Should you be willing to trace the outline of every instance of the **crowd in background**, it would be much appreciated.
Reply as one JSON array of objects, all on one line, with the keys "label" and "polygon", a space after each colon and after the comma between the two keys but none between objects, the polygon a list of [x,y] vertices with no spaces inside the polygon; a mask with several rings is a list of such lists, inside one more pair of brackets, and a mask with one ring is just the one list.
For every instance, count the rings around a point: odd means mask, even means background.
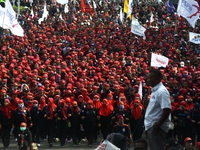
[{"label": "crowd in background", "polygon": [[[157,4],[139,2],[133,5],[133,14],[146,29],[146,40],[131,33],[131,22],[128,18],[124,17],[123,24],[120,20],[119,13],[122,4],[111,1],[96,1],[97,7],[94,13],[82,13],[80,1],[68,2],[69,12],[65,13],[63,5],[50,1],[46,2],[49,15],[40,25],[37,20],[42,17],[44,1],[34,1],[30,9],[25,9],[21,14],[18,19],[25,32],[25,37],[12,36],[7,30],[1,30],[0,49],[0,78],[1,88],[0,97],[1,107],[0,128],[7,128],[1,132],[10,132],[13,127],[15,138],[19,132],[18,130],[21,122],[26,122],[33,135],[34,141],[39,144],[39,138],[45,139],[47,134],[50,146],[52,146],[54,137],[59,138],[62,146],[65,144],[65,139],[73,139],[73,144],[77,145],[80,139],[87,137],[90,145],[97,140],[98,132],[102,132],[104,140],[108,134],[112,132],[112,128],[119,119],[118,116],[122,115],[125,123],[130,125],[130,129],[132,134],[132,141],[140,139],[143,131],[143,115],[146,107],[144,102],[148,100],[151,92],[151,88],[146,81],[146,77],[150,69],[151,52],[154,52],[170,58],[167,68],[160,68],[163,76],[163,84],[167,87],[170,92],[172,105],[172,113],[171,117],[175,127],[169,132],[168,137],[177,137],[180,144],[183,144],[186,137],[190,136],[195,144],[196,134],[198,142],[200,139],[200,103],[199,105],[200,97],[200,45],[196,45],[188,42],[188,37],[189,31],[199,33],[199,22],[197,22],[196,27],[192,28],[184,18],[180,17],[175,13],[169,13],[164,3]],[[142,82],[143,88],[142,100],[138,93],[139,83]],[[88,109],[92,109],[92,115],[87,115]],[[151,13],[154,17],[154,21],[150,23]],[[34,16],[30,15],[33,8]],[[4,143],[6,147],[10,144]],[[8,106],[3,104],[8,103]]]}]

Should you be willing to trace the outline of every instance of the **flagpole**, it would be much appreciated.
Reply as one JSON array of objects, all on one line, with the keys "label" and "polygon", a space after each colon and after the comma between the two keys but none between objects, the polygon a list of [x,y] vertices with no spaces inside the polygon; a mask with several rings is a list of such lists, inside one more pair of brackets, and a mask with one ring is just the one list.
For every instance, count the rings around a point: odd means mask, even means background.
[{"label": "flagpole", "polygon": [[18,2],[18,12],[17,19],[19,17],[20,13],[20,0],[18,0],[17,4]]},{"label": "flagpole", "polygon": [[4,12],[2,25],[2,28],[4,28],[4,24],[5,16],[5,12]]}]

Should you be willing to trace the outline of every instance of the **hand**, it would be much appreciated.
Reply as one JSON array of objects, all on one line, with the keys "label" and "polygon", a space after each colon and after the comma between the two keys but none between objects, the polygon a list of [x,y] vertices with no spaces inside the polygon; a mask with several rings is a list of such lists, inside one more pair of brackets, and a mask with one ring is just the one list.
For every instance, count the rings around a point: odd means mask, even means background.
[{"label": "hand", "polygon": [[49,120],[52,118],[48,117],[46,118]]},{"label": "hand", "polygon": [[157,134],[160,128],[160,127],[157,122],[153,125],[153,127],[156,134]]},{"label": "hand", "polygon": [[195,120],[191,120],[192,123],[196,123],[196,121]]},{"label": "hand", "polygon": [[30,123],[30,127],[34,126],[32,125],[34,124]]},{"label": "hand", "polygon": [[61,118],[59,117],[57,117],[57,120],[61,120]]},{"label": "hand", "polygon": [[27,147],[27,150],[30,150],[30,147]]},{"label": "hand", "polygon": [[0,129],[2,129],[2,125],[0,123]]},{"label": "hand", "polygon": [[198,124],[200,124],[200,121],[198,121]]},{"label": "hand", "polygon": [[101,127],[101,124],[98,124],[98,127]]}]

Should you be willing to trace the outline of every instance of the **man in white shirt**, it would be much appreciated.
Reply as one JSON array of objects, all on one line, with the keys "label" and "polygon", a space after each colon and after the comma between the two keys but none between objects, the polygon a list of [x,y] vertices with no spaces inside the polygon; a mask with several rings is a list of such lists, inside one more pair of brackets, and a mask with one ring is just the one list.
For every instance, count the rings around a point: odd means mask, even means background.
[{"label": "man in white shirt", "polygon": [[146,110],[144,123],[145,127],[145,131],[147,132],[147,136],[149,143],[150,149],[153,150],[164,150],[165,138],[166,135],[169,129],[170,120],[169,119],[169,115],[171,111],[171,108],[170,95],[168,91],[161,81],[162,80],[162,76],[161,72],[157,69],[152,69],[149,73],[147,80],[149,84],[152,88],[152,91],[148,106]]}]

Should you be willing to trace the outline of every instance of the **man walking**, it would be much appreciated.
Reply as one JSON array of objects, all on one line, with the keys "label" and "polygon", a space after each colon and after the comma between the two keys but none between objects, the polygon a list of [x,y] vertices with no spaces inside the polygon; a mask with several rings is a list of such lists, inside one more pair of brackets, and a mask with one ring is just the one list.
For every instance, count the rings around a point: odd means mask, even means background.
[{"label": "man walking", "polygon": [[147,80],[149,84],[152,88],[151,98],[150,98],[148,106],[145,115],[145,121],[144,119],[145,128],[150,147],[151,150],[164,150],[165,136],[169,129],[170,119],[169,121],[169,116],[171,109],[171,105],[169,92],[168,91],[161,81],[162,80],[162,76],[161,72],[157,69],[152,69],[149,73]]}]

